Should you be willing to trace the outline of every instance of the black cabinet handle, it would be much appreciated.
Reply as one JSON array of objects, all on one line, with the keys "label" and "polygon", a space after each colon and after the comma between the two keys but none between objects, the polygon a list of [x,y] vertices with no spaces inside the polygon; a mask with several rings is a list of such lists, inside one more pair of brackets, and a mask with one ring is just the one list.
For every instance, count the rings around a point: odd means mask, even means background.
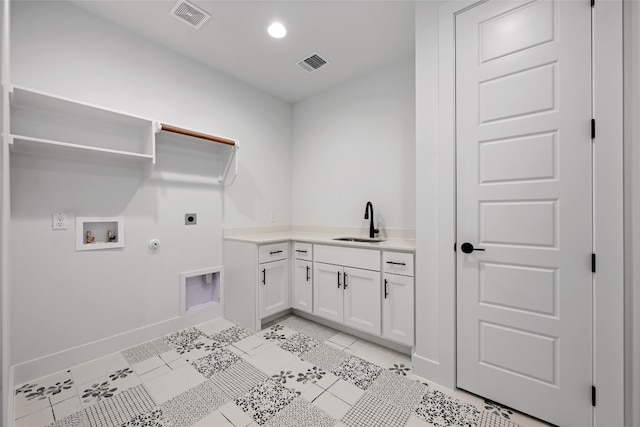
[{"label": "black cabinet handle", "polygon": [[263,277],[262,281],[263,285],[266,285],[266,269],[263,269],[262,271]]},{"label": "black cabinet handle", "polygon": [[387,261],[386,263],[389,264],[395,265],[399,265],[406,266],[406,263],[402,262]]},{"label": "black cabinet handle", "polygon": [[462,244],[460,248],[461,248],[462,252],[468,254],[473,252],[474,251],[485,251],[485,249],[479,248],[474,248],[474,246],[470,243],[466,242]]},{"label": "black cabinet handle", "polygon": [[310,280],[310,268],[308,265],[306,268],[306,281],[309,282]]},{"label": "black cabinet handle", "polygon": [[340,280],[341,276],[341,274],[338,270],[337,274],[337,278],[338,288],[342,287],[341,286]]},{"label": "black cabinet handle", "polygon": [[343,289],[347,290],[346,289],[348,285],[347,284],[347,274],[348,273],[344,272],[344,280]]},{"label": "black cabinet handle", "polygon": [[386,278],[384,281],[384,298],[387,299],[388,293],[387,287],[388,283],[388,281]]},{"label": "black cabinet handle", "polygon": [[281,253],[284,251],[280,250],[276,250],[278,251],[272,251],[271,250],[270,255],[279,254],[277,253]]},{"label": "black cabinet handle", "polygon": [[296,249],[296,252],[301,253],[305,253],[306,255],[307,251],[308,250],[302,250]]}]

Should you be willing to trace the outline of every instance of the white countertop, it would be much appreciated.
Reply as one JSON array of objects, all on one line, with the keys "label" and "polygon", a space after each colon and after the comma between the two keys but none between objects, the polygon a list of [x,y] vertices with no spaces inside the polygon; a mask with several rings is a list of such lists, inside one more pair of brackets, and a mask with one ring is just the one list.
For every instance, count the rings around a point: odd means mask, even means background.
[{"label": "white countertop", "polygon": [[241,235],[225,236],[225,240],[235,241],[259,244],[264,244],[275,243],[285,241],[294,241],[318,244],[327,244],[337,246],[342,246],[386,250],[394,250],[415,252],[416,243],[415,239],[401,238],[389,238],[381,242],[361,242],[339,241],[333,239],[337,237],[364,237],[355,235],[317,233],[313,232],[289,231],[284,231],[280,232],[251,234]]}]

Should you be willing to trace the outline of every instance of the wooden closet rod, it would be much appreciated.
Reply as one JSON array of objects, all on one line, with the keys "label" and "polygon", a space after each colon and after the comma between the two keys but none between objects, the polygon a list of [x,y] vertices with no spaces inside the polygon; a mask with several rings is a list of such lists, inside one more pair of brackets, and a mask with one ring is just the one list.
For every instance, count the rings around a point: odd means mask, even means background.
[{"label": "wooden closet rod", "polygon": [[224,144],[234,146],[236,145],[235,141],[219,137],[209,135],[184,129],[164,124],[161,124],[161,130],[181,134],[187,136],[203,139],[210,141]]}]

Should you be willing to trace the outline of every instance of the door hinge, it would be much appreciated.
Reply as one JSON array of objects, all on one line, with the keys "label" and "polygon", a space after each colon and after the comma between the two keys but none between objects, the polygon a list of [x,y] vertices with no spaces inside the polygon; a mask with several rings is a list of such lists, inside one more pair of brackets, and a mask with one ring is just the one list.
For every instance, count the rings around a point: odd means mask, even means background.
[{"label": "door hinge", "polygon": [[592,386],[592,406],[595,407],[596,405],[596,387],[594,386]]},{"label": "door hinge", "polygon": [[591,119],[591,139],[595,139],[596,135],[596,124],[595,119]]},{"label": "door hinge", "polygon": [[596,271],[596,254],[594,253],[593,252],[591,258],[591,262],[592,268],[591,266],[592,273],[595,273]]}]

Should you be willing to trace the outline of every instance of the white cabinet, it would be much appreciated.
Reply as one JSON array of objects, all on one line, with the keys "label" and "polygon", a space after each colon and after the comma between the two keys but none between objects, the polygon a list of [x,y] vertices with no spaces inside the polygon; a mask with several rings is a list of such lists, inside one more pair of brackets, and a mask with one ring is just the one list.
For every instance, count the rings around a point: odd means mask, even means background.
[{"label": "white cabinet", "polygon": [[292,289],[292,307],[311,314],[313,310],[312,300],[313,302],[313,277],[312,250],[312,245],[307,243],[302,243],[296,242],[294,245],[294,269]]},{"label": "white cabinet", "polygon": [[288,243],[279,243],[281,244],[266,245],[259,247],[259,276],[260,280],[259,287],[259,295],[260,319],[264,318],[289,308],[288,266]]},{"label": "white cabinet", "polygon": [[[314,306],[313,314],[375,335],[380,335],[381,331],[380,292],[381,281],[379,252],[370,250],[316,245],[314,252],[314,290],[313,295]],[[368,268],[356,268],[360,266]]]},{"label": "white cabinet", "polygon": [[385,252],[383,254],[383,266],[384,270],[382,296],[382,311],[383,315],[382,332],[383,337],[413,347],[414,339],[414,288],[413,265],[413,253]]}]

